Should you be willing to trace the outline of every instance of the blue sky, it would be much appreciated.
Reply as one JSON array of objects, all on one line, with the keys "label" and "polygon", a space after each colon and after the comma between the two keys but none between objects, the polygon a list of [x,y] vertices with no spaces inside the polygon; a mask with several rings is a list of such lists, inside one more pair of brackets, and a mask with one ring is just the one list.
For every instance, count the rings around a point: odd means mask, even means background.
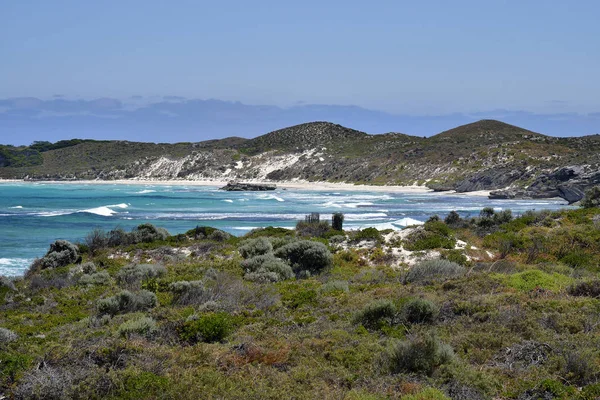
[{"label": "blue sky", "polygon": [[[180,96],[190,99],[219,99],[253,105],[267,104],[285,108],[305,104],[352,105],[399,115],[417,116],[485,112],[498,109],[540,114],[591,113],[600,112],[600,25],[596,22],[600,11],[599,1],[382,1],[239,1],[156,1],[7,0],[0,3],[0,99],[31,97],[47,100],[64,96],[69,99],[115,98],[125,103],[155,103],[164,96]],[[578,134],[600,132],[594,125]],[[399,126],[390,130],[405,131],[410,127]]]}]

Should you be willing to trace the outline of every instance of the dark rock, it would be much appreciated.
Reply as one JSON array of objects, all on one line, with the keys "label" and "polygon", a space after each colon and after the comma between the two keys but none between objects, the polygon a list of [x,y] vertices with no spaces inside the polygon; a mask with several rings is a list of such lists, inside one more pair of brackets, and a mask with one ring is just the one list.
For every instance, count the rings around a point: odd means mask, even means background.
[{"label": "dark rock", "polygon": [[246,183],[234,182],[230,182],[225,186],[219,189],[221,190],[230,191],[270,191],[276,189],[276,185],[272,184],[260,184]]},{"label": "dark rock", "polygon": [[584,191],[580,188],[574,185],[562,185],[558,187],[559,195],[562,198],[566,200],[571,204],[581,200],[584,196]]},{"label": "dark rock", "polygon": [[455,189],[458,192],[469,192],[473,191],[495,189],[509,186],[517,180],[525,178],[528,174],[524,170],[516,168],[496,167],[498,168],[492,168],[479,172],[472,176],[456,184]]}]

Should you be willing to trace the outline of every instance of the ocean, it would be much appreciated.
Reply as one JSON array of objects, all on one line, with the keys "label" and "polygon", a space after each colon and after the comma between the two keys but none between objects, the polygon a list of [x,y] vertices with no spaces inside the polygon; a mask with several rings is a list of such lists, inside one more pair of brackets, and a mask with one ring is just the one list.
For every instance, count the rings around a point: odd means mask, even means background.
[{"label": "ocean", "polygon": [[510,209],[517,214],[529,210],[554,209],[567,207],[566,202],[559,200],[493,200],[480,196],[440,193],[423,193],[415,194],[375,192],[363,189],[351,191],[279,189],[272,192],[226,192],[210,186],[178,185],[100,184],[0,182],[0,275],[14,276],[22,275],[34,259],[45,254],[51,242],[57,239],[80,241],[94,228],[109,230],[118,227],[130,229],[140,224],[149,222],[166,229],[172,234],[182,233],[198,225],[209,225],[236,235],[242,235],[257,227],[274,226],[291,228],[308,213],[319,212],[323,219],[329,219],[332,212],[343,212],[345,216],[344,228],[351,229],[369,227],[401,229],[405,226],[423,222],[435,213],[443,217],[451,210],[457,210],[462,216],[477,215],[482,208],[490,206],[496,209]]}]

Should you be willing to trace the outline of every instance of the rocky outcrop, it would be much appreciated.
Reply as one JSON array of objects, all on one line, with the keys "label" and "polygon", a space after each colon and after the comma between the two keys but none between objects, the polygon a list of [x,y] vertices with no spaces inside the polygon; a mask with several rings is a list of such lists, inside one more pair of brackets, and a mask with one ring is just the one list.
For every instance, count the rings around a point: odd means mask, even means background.
[{"label": "rocky outcrop", "polygon": [[225,186],[219,189],[221,190],[230,191],[271,191],[276,189],[276,185],[264,184],[243,183],[237,182],[230,182]]},{"label": "rocky outcrop", "polygon": [[549,173],[541,174],[537,177],[531,185],[524,189],[511,189],[495,191],[491,192],[489,197],[493,199],[534,198],[550,198],[559,197],[564,199],[570,204],[580,201],[584,196],[585,190],[593,186],[600,185],[600,171],[597,166],[581,165],[577,165],[559,168]]},{"label": "rocky outcrop", "polygon": [[526,179],[528,175],[525,169],[521,168],[522,169],[511,167],[499,167],[485,170],[475,174],[472,176],[457,183],[454,189],[458,192],[466,192],[495,189],[501,187],[506,187],[521,179]]}]

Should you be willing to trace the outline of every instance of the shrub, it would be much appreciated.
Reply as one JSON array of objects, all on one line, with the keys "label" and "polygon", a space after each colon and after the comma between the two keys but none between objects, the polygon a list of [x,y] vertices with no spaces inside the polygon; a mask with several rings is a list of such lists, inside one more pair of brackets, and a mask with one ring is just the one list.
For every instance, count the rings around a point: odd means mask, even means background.
[{"label": "shrub", "polygon": [[435,336],[431,335],[424,338],[418,338],[401,342],[393,349],[389,355],[391,373],[422,373],[430,375],[440,366],[450,363],[454,358],[454,352],[450,346],[441,342]]},{"label": "shrub", "polygon": [[444,393],[437,389],[433,388],[426,388],[414,394],[402,396],[402,400],[451,400]]},{"label": "shrub", "polygon": [[349,292],[349,286],[347,281],[338,280],[334,280],[326,283],[322,285],[319,289],[320,293],[325,294],[334,294],[345,293]]},{"label": "shrub", "polygon": [[79,280],[79,284],[84,285],[108,285],[110,282],[111,276],[105,271],[95,273],[91,274],[83,274]]},{"label": "shrub", "polygon": [[346,239],[347,238],[343,235],[335,235],[328,238],[330,245],[335,245],[343,243]]},{"label": "shrub", "polygon": [[0,328],[0,345],[3,344],[9,343],[18,339],[18,335],[12,331],[8,329],[1,327]]},{"label": "shrub", "polygon": [[246,259],[261,255],[269,254],[273,251],[273,247],[271,243],[267,238],[263,237],[259,237],[255,239],[248,239],[243,242],[238,249],[242,257]]},{"label": "shrub", "polygon": [[92,274],[96,272],[97,270],[97,269],[96,265],[92,262],[86,262],[80,265],[84,274]]},{"label": "shrub", "polygon": [[207,296],[204,285],[202,281],[180,281],[169,284],[169,289],[173,294],[173,304],[183,305],[198,304],[203,304]]},{"label": "shrub", "polygon": [[149,337],[153,335],[157,332],[157,328],[156,323],[152,318],[143,316],[138,318],[129,320],[125,322],[119,326],[118,331],[119,335],[128,338],[135,335]]},{"label": "shrub", "polygon": [[382,242],[384,240],[383,239],[380,232],[375,228],[371,227],[360,230],[358,231],[357,231],[353,237],[354,242],[355,241],[368,240],[373,240],[378,242]]},{"label": "shrub", "polygon": [[426,284],[438,281],[442,281],[463,276],[466,272],[465,268],[456,263],[447,260],[440,259],[436,260],[430,260],[424,261],[412,267],[405,276],[405,282],[412,283],[419,283]]},{"label": "shrub", "polygon": [[595,186],[585,191],[584,197],[581,202],[581,206],[584,208],[591,208],[600,206],[600,186]]},{"label": "shrub", "polygon": [[143,281],[154,278],[162,277],[166,272],[165,267],[159,264],[129,264],[121,269],[116,276],[118,283],[127,287],[139,287]]},{"label": "shrub", "polygon": [[277,258],[271,254],[266,254],[253,257],[246,260],[242,261],[241,265],[245,272],[245,279],[257,282],[276,282],[292,278],[294,274],[291,267],[281,259]]},{"label": "shrub", "polygon": [[229,314],[222,312],[217,313],[213,313],[200,316],[196,319],[193,319],[185,322],[180,331],[180,335],[182,339],[192,343],[200,341],[209,343],[221,341],[231,333],[232,326]]},{"label": "shrub", "polygon": [[13,280],[9,278],[4,276],[0,276],[0,290],[4,288],[6,288],[13,291],[16,290]]},{"label": "shrub", "polygon": [[334,230],[343,231],[344,214],[340,212],[337,212],[332,214],[332,223],[331,225]]},{"label": "shrub", "polygon": [[406,238],[404,247],[408,250],[413,251],[420,251],[439,248],[453,249],[455,245],[456,241],[453,236],[451,230],[444,222],[435,220],[429,220],[421,227],[417,228],[410,234]]},{"label": "shrub", "polygon": [[397,312],[395,305],[390,300],[377,300],[366,305],[354,318],[354,323],[363,325],[366,328],[374,330],[382,328],[384,326],[389,326],[395,323]]},{"label": "shrub", "polygon": [[52,269],[76,263],[80,258],[79,251],[77,246],[65,240],[58,240],[51,244],[49,250],[44,257],[40,259],[39,266],[43,269]]},{"label": "shrub", "polygon": [[170,236],[168,231],[163,228],[159,228],[149,223],[145,223],[140,225],[133,229],[129,235],[132,243],[147,243],[160,240],[166,240]]},{"label": "shrub", "polygon": [[454,262],[458,264],[463,266],[467,266],[469,263],[469,261],[467,257],[463,252],[462,250],[447,250],[441,254],[442,258],[443,258],[449,261]]},{"label": "shrub", "polygon": [[103,230],[98,228],[93,230],[84,237],[84,243],[87,247],[89,254],[96,254],[100,250],[106,248],[109,243],[109,237],[107,233]]},{"label": "shrub", "polygon": [[600,280],[592,280],[594,281],[580,282],[568,287],[567,291],[570,295],[575,296],[584,296],[596,298],[600,297]]},{"label": "shrub", "polygon": [[434,323],[439,314],[439,309],[432,301],[416,298],[418,299],[411,299],[403,305],[401,313],[403,320],[410,323]]},{"label": "shrub", "polygon": [[208,239],[211,240],[219,242],[223,242],[228,240],[233,236],[228,233],[218,229],[215,229],[212,233],[208,235]]},{"label": "shrub", "polygon": [[559,274],[555,272],[550,274],[539,270],[533,269],[507,276],[503,276],[502,279],[507,286],[526,292],[538,289],[542,289],[556,292],[568,286],[573,280],[567,276]]},{"label": "shrub", "polygon": [[456,225],[460,223],[462,219],[461,218],[459,214],[455,211],[451,211],[446,217],[444,220],[444,222],[448,225]]},{"label": "shrub", "polygon": [[310,237],[321,237],[327,234],[331,229],[331,227],[327,221],[308,222],[304,221],[299,221],[296,225],[296,231],[299,236]]},{"label": "shrub", "polygon": [[144,290],[137,293],[133,293],[125,290],[114,296],[107,298],[98,300],[96,304],[99,315],[115,315],[119,313],[133,312],[136,311],[145,311],[155,307],[158,303],[156,295],[154,293]]},{"label": "shrub", "polygon": [[317,242],[303,240],[288,244],[278,249],[275,254],[278,257],[288,261],[291,265],[294,272],[298,275],[303,271],[307,271],[313,275],[331,267],[333,263],[333,256],[324,244]]}]

